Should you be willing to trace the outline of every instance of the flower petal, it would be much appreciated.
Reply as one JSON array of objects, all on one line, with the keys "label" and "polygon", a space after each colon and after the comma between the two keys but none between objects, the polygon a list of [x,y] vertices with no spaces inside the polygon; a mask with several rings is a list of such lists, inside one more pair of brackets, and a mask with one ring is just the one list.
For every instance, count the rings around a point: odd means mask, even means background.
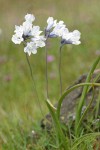
[{"label": "flower petal", "polygon": [[25,19],[26,21],[31,23],[35,20],[35,16],[31,14],[27,14],[26,16],[25,14]]}]

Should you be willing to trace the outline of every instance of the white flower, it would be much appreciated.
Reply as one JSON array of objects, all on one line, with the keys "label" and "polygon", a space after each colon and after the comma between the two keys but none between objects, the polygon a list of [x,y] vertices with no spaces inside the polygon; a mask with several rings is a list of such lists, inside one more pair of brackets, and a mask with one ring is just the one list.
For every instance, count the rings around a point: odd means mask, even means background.
[{"label": "white flower", "polygon": [[59,21],[55,26],[53,30],[50,34],[50,37],[54,37],[52,36],[57,37],[61,37],[64,31],[65,33],[65,30],[69,30],[66,28],[66,26],[63,21]]},{"label": "white flower", "polygon": [[24,41],[27,40],[31,35],[32,37],[32,31],[33,27],[32,23],[35,19],[35,17],[33,15],[29,14],[28,13],[25,17],[25,20],[27,21],[23,22],[23,24],[19,26],[15,26],[15,32],[14,30],[15,35],[13,35],[12,40],[15,44],[19,44]]},{"label": "white flower", "polygon": [[37,52],[37,47],[35,43],[33,42],[28,42],[26,46],[25,48],[24,46],[24,51],[26,54],[27,52],[30,57],[31,53],[36,54]]},{"label": "white flower", "polygon": [[31,38],[31,42],[27,42],[27,44],[25,48],[24,47],[24,51],[26,54],[27,52],[30,57],[31,53],[36,54],[37,52],[37,48],[42,47],[46,46],[45,45],[45,40],[44,36],[37,36],[33,38]]},{"label": "white flower", "polygon": [[15,34],[12,36],[12,40],[15,44],[19,44],[24,40],[22,36],[23,36],[23,27],[21,26],[15,26],[15,32],[14,30]]},{"label": "white flower", "polygon": [[25,21],[22,26],[23,28],[23,33],[24,37],[27,36],[27,37],[32,35],[31,31],[32,33],[32,23]]},{"label": "white flower", "polygon": [[[80,37],[81,33],[77,30],[72,31],[74,32],[69,32],[69,31],[66,27],[66,26],[63,21],[56,22],[58,21],[56,20],[54,20],[53,17],[49,17],[47,21],[48,25],[46,29],[46,31],[45,35],[49,38],[57,37],[61,37],[62,38],[61,43],[62,44],[73,44],[78,45],[82,42],[80,42]],[[52,32],[51,30],[52,28]]]},{"label": "white flower", "polygon": [[40,32],[40,27],[38,26],[33,26],[32,21],[34,20],[34,16],[30,14],[27,14],[25,17],[26,21],[24,22],[23,23],[23,24],[19,26],[15,26],[15,32],[14,30],[15,35],[13,35],[12,40],[15,44],[19,44],[24,41],[32,37],[34,37],[39,36],[42,32],[41,30]]},{"label": "white flower", "polygon": [[18,35],[22,35],[23,33],[23,26],[21,25],[19,26],[15,25],[15,29],[14,33],[16,33]]},{"label": "white flower", "polygon": [[24,41],[23,40],[22,36],[19,36],[16,34],[12,36],[12,41],[16,44],[22,44],[20,43]]},{"label": "white flower", "polygon": [[24,52],[29,54],[30,57],[31,53],[36,54],[37,52],[37,48],[42,47],[46,46],[45,45],[45,41],[44,43],[45,39],[44,36],[39,36],[32,38],[30,43],[29,41],[24,49]]},{"label": "white flower", "polygon": [[40,32],[40,27],[38,26],[33,26],[32,22],[36,19],[35,18],[33,15],[29,14],[28,13],[25,17],[25,22],[23,22],[23,24],[19,26],[15,26],[15,30],[14,33],[15,33],[12,37],[12,41],[16,44],[21,44],[21,42],[25,42],[23,43],[27,46],[24,47],[24,51],[26,54],[27,52],[30,57],[31,53],[36,54],[37,52],[37,48],[42,47],[46,46],[45,45],[45,40],[47,40],[43,37],[45,36],[39,35],[43,32],[41,30]]},{"label": "white flower", "polygon": [[45,40],[44,36],[36,36],[38,37],[32,38],[32,41],[36,44],[37,48],[40,47],[44,47],[45,46],[45,42],[46,38]]},{"label": "white flower", "polygon": [[34,36],[39,36],[42,32],[41,30],[40,32],[40,27],[38,26],[33,26],[32,30],[31,31],[31,35]]},{"label": "white flower", "polygon": [[24,42],[23,35],[23,27],[21,26],[15,26],[15,32],[14,30],[15,33],[12,37],[12,41],[16,44],[20,44],[23,40]]},{"label": "white flower", "polygon": [[68,33],[64,32],[63,31],[62,40],[62,44],[72,44],[79,45],[81,43],[80,40],[81,33],[77,30],[72,31],[74,32],[66,32]]},{"label": "white flower", "polygon": [[[48,24],[46,30],[46,36],[48,36],[50,38],[57,37],[61,37],[63,32],[64,29],[65,31],[66,26],[63,21],[56,22],[58,21],[56,20],[54,20],[53,17],[49,17],[47,21]],[[52,32],[51,30],[52,28]]]},{"label": "white flower", "polygon": [[53,20],[55,19],[53,17],[49,17],[47,20],[47,25],[48,23],[46,30],[46,31],[50,31],[56,24],[57,20]]},{"label": "white flower", "polygon": [[25,14],[25,19],[26,21],[31,23],[35,20],[35,16],[31,14],[27,14],[26,16]]}]

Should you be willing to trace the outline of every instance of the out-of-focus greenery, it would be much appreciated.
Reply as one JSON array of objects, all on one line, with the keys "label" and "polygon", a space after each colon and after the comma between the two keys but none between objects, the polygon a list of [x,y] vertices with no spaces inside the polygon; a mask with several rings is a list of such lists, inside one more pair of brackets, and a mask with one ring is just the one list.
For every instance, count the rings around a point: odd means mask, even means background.
[{"label": "out-of-focus greenery", "polygon": [[[39,104],[37,100],[36,94],[34,90],[30,74],[29,69],[23,49],[23,45],[15,45],[11,40],[15,25],[19,25],[24,21],[24,16],[28,13],[34,14],[36,18],[35,25],[40,25],[43,31],[46,25],[46,21],[49,16],[53,16],[55,19],[62,20],[65,22],[69,30],[72,31],[77,28],[82,34],[81,39],[82,44],[78,46],[72,45],[64,46],[62,53],[62,70],[63,90],[71,84],[78,77],[82,74],[88,72],[89,69],[92,63],[97,56],[100,55],[100,1],[98,0],[61,0],[0,0],[0,27],[2,30],[2,34],[0,37],[0,142],[1,148],[4,143],[10,143],[10,138],[13,139],[15,134],[19,137],[19,126],[21,126],[21,129],[30,132],[37,126],[37,122],[43,117],[39,107]],[[59,97],[59,93],[60,89],[59,86],[58,63],[58,59],[59,39],[50,39],[48,45],[48,54],[53,55],[55,57],[54,61],[48,64],[49,86],[49,93],[50,99],[54,104]],[[38,53],[29,57],[35,78],[37,88],[43,113],[46,114],[47,110],[45,103],[45,63],[44,59],[45,57],[45,53],[44,48],[38,50]],[[13,150],[14,147],[8,149]]]}]

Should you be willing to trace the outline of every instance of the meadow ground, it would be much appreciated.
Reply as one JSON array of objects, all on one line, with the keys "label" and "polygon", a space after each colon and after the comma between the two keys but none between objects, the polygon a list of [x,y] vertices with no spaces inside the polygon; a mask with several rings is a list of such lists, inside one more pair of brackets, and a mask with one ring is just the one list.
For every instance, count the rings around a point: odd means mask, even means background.
[{"label": "meadow ground", "polygon": [[[32,130],[40,130],[39,124],[41,119],[43,116],[40,110],[36,95],[34,91],[28,66],[25,55],[23,51],[23,45],[15,45],[11,40],[15,25],[20,25],[23,21],[24,16],[28,13],[32,13],[36,16],[36,20],[35,24],[40,25],[42,30],[43,30],[46,25],[46,21],[49,16],[53,16],[55,19],[62,20],[65,22],[70,31],[74,31],[72,30],[77,29],[82,33],[81,40],[82,44],[78,46],[70,45],[64,47],[62,53],[62,72],[63,86],[63,90],[71,84],[77,78],[84,73],[88,72],[91,65],[97,56],[100,55],[100,1],[98,0],[60,0],[29,0],[0,0],[0,27],[2,30],[2,34],[0,37],[0,149],[12,150],[16,150],[25,149],[22,145],[27,146],[26,139],[28,135],[30,135]],[[44,59],[45,57],[44,48],[38,50],[38,53],[29,57],[35,78],[37,88],[41,106],[43,114],[47,114],[48,110],[45,103],[45,94],[46,96],[45,87],[45,63]],[[56,102],[60,95],[58,68],[58,57],[59,39],[50,39],[48,45],[48,54],[53,55],[55,61],[48,63],[49,85],[49,92],[50,100],[54,103]],[[44,136],[43,142],[41,138],[40,144],[47,144]],[[41,147],[37,147],[38,150],[42,149]]]}]

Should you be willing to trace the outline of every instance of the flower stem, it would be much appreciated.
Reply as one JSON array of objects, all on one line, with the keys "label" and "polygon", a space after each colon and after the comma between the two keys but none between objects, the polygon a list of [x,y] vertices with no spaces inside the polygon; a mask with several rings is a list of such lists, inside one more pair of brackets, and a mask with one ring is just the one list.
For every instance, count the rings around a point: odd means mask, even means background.
[{"label": "flower stem", "polygon": [[46,83],[46,99],[49,99],[48,90],[48,69],[47,56],[47,42],[48,38],[46,38],[45,45],[45,64],[46,62],[45,67],[45,71]]},{"label": "flower stem", "polygon": [[59,53],[59,75],[60,87],[60,97],[62,94],[62,82],[61,69],[61,52],[62,46],[60,46]]},{"label": "flower stem", "polygon": [[38,94],[35,82],[32,70],[30,62],[28,58],[28,55],[26,54],[27,63],[28,63],[30,71],[31,77],[33,82],[34,88],[37,98],[40,109],[42,116],[44,116],[41,106]]}]

